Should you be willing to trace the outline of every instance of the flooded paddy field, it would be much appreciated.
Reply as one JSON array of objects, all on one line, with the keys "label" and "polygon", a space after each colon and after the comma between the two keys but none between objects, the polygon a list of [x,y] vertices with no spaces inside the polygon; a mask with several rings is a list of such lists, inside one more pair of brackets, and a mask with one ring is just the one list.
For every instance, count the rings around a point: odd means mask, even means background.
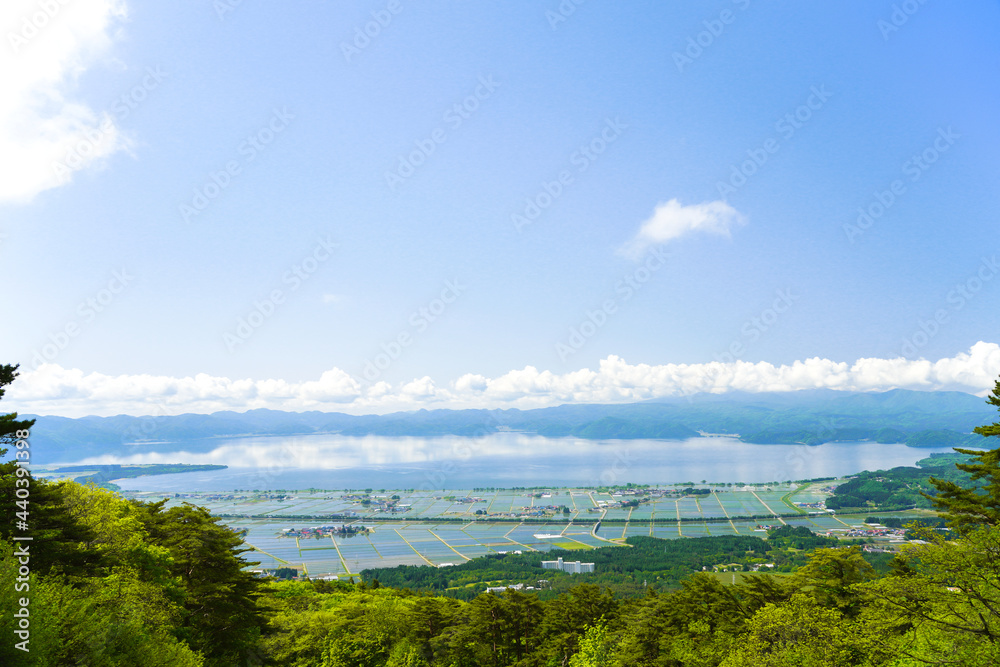
[{"label": "flooded paddy field", "polygon": [[[322,490],[215,493],[133,493],[128,495],[147,500],[167,498],[169,506],[187,502],[206,507],[225,524],[243,533],[245,542],[254,550],[245,555],[262,568],[292,567],[306,575],[349,577],[364,569],[413,565],[445,567],[490,554],[564,549],[579,551],[583,561],[589,549],[619,546],[628,536],[644,536],[675,539],[721,535],[766,535],[766,526],[801,525],[819,533],[863,527],[864,515],[839,516],[828,511],[800,508],[795,502],[821,503],[833,481],[814,484],[734,487],[703,485],[702,493],[684,494],[685,489],[671,486],[646,487],[643,491],[554,488],[547,489],[359,490]],[[903,512],[892,516],[920,515]]]}]

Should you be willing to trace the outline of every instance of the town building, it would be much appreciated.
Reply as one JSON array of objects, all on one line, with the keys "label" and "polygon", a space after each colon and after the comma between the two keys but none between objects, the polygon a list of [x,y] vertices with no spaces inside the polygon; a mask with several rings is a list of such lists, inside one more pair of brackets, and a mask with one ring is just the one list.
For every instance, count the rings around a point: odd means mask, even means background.
[{"label": "town building", "polygon": [[554,561],[542,561],[541,565],[543,569],[555,569],[574,574],[590,573],[594,572],[594,563],[583,563],[579,561],[565,563],[561,557]]}]

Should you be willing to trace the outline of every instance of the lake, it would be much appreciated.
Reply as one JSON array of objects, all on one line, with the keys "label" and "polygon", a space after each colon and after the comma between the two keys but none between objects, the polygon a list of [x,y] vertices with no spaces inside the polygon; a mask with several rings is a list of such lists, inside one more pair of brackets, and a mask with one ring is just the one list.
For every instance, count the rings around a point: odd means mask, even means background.
[{"label": "lake", "polygon": [[838,476],[865,470],[885,469],[914,463],[934,452],[951,452],[949,447],[921,448],[866,442],[834,442],[816,446],[747,444],[731,437],[706,437],[677,441],[649,440],[586,440],[575,438],[550,438],[518,433],[501,433],[479,438],[457,437],[403,437],[316,435],[289,437],[251,437],[146,446],[132,456],[94,456],[77,463],[103,464],[150,463],[222,464],[230,467],[226,470],[154,476],[119,481],[124,490],[175,492],[184,491],[231,491],[235,489],[328,489],[361,488],[425,489],[538,486],[595,486],[634,483],[642,484],[710,481],[759,483]]}]

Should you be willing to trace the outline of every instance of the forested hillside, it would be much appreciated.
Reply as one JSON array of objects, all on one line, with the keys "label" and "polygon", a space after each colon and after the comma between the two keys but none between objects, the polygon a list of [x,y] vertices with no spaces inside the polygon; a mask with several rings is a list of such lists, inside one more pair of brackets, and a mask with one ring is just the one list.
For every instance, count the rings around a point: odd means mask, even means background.
[{"label": "forested hillside", "polygon": [[918,467],[902,466],[887,470],[865,471],[853,476],[850,480],[836,487],[834,495],[826,500],[826,507],[832,509],[877,509],[888,511],[915,508],[933,508],[934,485],[929,480],[933,477],[968,486],[973,483],[969,474],[957,468],[956,464],[969,463],[968,455],[948,454],[928,457],[917,462]]}]

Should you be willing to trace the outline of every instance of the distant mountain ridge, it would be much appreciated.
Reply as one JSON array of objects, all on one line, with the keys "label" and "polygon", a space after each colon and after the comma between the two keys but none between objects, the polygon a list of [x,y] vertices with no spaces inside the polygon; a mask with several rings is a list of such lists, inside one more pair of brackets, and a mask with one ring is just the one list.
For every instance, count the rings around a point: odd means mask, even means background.
[{"label": "distant mountain ridge", "polygon": [[842,440],[866,440],[922,446],[985,446],[982,437],[971,433],[972,428],[995,421],[995,410],[981,398],[960,392],[922,392],[898,389],[879,393],[862,393],[819,390],[764,394],[732,393],[720,395],[705,394],[627,404],[586,404],[524,410],[514,409],[422,410],[381,415],[353,415],[314,411],[298,413],[264,409],[155,417],[128,416],[71,418],[38,416],[32,432],[34,463],[65,462],[102,454],[129,455],[155,445],[156,450],[206,451],[217,446],[219,437],[286,436],[321,434],[400,436],[477,436],[511,429],[551,437],[576,437],[590,439],[657,439],[672,440],[699,437],[701,433],[730,434],[747,442],[767,444],[814,444]]}]

